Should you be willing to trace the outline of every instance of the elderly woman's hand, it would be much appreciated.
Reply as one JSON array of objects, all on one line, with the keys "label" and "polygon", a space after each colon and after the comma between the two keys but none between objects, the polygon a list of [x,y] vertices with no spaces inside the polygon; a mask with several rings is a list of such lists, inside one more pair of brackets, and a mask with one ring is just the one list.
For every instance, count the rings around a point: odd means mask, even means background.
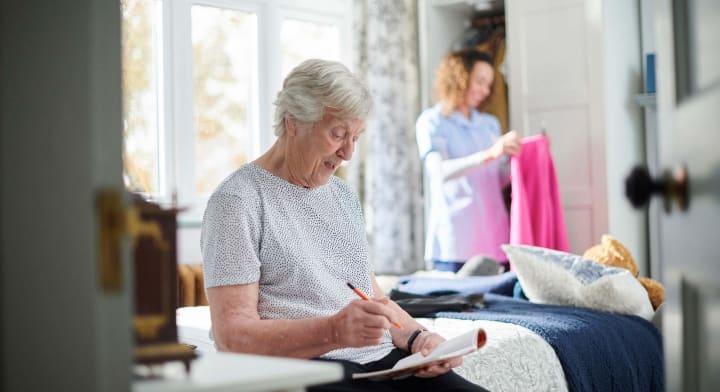
[{"label": "elderly woman's hand", "polygon": [[395,313],[385,304],[379,301],[366,301],[357,299],[351,302],[339,312],[331,318],[333,333],[333,339],[343,347],[360,347],[380,344],[385,331],[391,327],[391,321],[396,319]]},{"label": "elderly woman's hand", "polygon": [[[423,331],[416,338],[412,345],[412,353],[421,352],[423,356],[427,356],[436,346],[446,340],[443,337],[436,333],[428,331]],[[415,376],[420,377],[433,377],[447,373],[450,369],[462,365],[462,357],[454,357],[427,367],[416,373]]]},{"label": "elderly woman's hand", "polygon": [[512,130],[501,136],[495,143],[491,148],[491,156],[496,159],[500,157],[505,154],[516,155],[520,153],[521,149],[521,139],[516,131]]}]

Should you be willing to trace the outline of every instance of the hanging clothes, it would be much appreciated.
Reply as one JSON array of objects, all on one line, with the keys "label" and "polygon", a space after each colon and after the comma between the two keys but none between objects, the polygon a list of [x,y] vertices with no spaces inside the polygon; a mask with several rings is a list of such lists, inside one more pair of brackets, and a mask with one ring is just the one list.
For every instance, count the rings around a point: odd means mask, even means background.
[{"label": "hanging clothes", "polygon": [[544,135],[536,135],[522,139],[522,153],[511,158],[512,195],[510,219],[510,243],[531,245],[564,251],[569,251],[566,229],[554,165],[549,147],[548,138]]}]

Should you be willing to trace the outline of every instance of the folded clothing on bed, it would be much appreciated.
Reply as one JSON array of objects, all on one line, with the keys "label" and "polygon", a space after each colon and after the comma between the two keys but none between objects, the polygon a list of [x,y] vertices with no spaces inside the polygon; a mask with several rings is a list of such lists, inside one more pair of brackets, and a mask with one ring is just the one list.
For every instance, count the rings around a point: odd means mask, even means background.
[{"label": "folded clothing on bed", "polygon": [[513,289],[517,280],[517,276],[513,270],[505,273],[496,275],[484,276],[452,277],[410,276],[401,277],[397,284],[396,289],[408,293],[427,295],[435,295],[458,294],[466,295],[491,293],[509,296],[513,296]]},{"label": "folded clothing on bed", "polygon": [[484,294],[472,294],[467,296],[459,294],[433,295],[427,295],[408,293],[394,289],[390,291],[389,297],[412,317],[429,317],[438,312],[459,312],[476,310],[482,307],[483,299]]},{"label": "folded clothing on bed", "polygon": [[654,325],[640,317],[623,315],[575,307],[537,304],[513,298],[489,294],[485,298],[485,307],[479,311],[462,313],[448,312],[436,313],[437,317],[473,320],[489,320],[516,324],[529,329],[544,338],[554,349],[563,367],[568,386],[570,391],[664,391],[664,367],[661,335]]}]

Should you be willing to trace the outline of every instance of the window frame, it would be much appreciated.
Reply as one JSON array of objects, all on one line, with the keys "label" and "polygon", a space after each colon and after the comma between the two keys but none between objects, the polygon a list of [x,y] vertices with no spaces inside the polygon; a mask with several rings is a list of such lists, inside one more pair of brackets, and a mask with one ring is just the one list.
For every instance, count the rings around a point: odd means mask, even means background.
[{"label": "window frame", "polygon": [[196,228],[200,225],[208,196],[197,194],[195,187],[195,133],[191,9],[195,5],[222,8],[257,14],[257,59],[254,63],[259,77],[253,91],[258,107],[251,110],[255,130],[249,135],[250,145],[247,150],[249,159],[255,159],[270,147],[275,140],[272,129],[274,112],[273,101],[282,84],[280,43],[282,22],[287,18],[319,23],[336,25],[340,29],[341,61],[352,69],[353,48],[352,37],[352,0],[162,0],[162,53],[161,60],[162,74],[159,121],[163,124],[159,132],[159,179],[157,200],[167,203],[175,203],[185,210],[178,216],[181,227]]}]

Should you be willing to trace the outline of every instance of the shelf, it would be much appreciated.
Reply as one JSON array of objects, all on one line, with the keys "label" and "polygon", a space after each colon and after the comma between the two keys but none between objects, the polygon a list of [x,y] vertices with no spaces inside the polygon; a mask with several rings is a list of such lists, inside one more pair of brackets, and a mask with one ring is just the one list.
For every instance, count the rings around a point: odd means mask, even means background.
[{"label": "shelf", "polygon": [[640,105],[646,108],[652,108],[656,107],[656,96],[655,92],[650,94],[638,94],[633,96],[633,99]]}]

